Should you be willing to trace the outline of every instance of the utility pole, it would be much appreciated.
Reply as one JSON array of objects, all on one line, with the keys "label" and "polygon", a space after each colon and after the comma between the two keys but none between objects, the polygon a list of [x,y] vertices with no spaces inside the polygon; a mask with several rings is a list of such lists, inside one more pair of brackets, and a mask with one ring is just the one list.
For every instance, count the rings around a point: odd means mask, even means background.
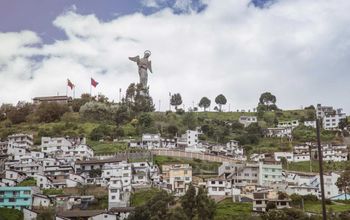
[{"label": "utility pole", "polygon": [[321,144],[320,135],[320,120],[318,117],[316,120],[317,138],[318,151],[319,161],[319,169],[320,179],[321,189],[322,207],[322,212],[323,220],[327,220],[326,208],[325,201],[324,183],[323,172],[323,157]]}]

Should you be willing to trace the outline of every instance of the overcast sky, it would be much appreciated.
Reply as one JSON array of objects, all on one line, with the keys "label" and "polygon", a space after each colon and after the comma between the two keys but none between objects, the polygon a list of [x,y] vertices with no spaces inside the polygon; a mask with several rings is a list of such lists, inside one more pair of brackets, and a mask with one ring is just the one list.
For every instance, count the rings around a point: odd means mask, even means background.
[{"label": "overcast sky", "polygon": [[94,95],[101,92],[117,102],[119,87],[123,92],[131,82],[139,82],[136,64],[128,60],[128,56],[142,55],[146,49],[153,51],[151,57],[154,73],[149,75],[150,93],[158,110],[160,99],[162,111],[169,108],[169,93],[181,93],[186,108],[198,103],[202,95],[211,98],[213,109],[215,96],[221,93],[225,95],[232,110],[255,108],[261,92],[270,91],[277,97],[277,105],[284,109],[297,109],[307,105],[320,103],[344,108],[345,111],[350,112],[349,90],[350,80],[350,1],[346,0],[235,0],[142,0],[138,1],[90,0],[79,1],[67,0],[0,0],[0,103],[15,103],[19,100],[31,100],[34,96],[65,95],[67,77],[76,85],[76,96],[90,91],[90,76],[100,83],[93,91]]}]

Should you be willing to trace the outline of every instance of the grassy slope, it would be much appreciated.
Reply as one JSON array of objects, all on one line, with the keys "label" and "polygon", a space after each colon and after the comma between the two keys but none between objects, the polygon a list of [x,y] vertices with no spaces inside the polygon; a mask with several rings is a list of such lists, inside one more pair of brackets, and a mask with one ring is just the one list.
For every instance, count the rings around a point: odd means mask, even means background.
[{"label": "grassy slope", "polygon": [[131,202],[131,206],[139,206],[143,205],[150,199],[158,192],[159,192],[159,189],[153,188],[149,188],[151,189],[144,189],[136,192],[132,194],[130,202]]},{"label": "grassy slope", "polygon": [[233,203],[231,199],[226,199],[217,203],[217,208],[215,216],[215,220],[234,219],[245,219],[249,216],[251,216],[252,208],[252,203]]},{"label": "grassy slope", "polygon": [[97,154],[107,154],[119,152],[124,151],[128,149],[127,144],[128,143],[122,142],[116,142],[106,141],[102,142],[96,141],[92,141],[88,140],[87,143],[88,145],[92,147],[96,155]]},{"label": "grassy slope", "polygon": [[[316,202],[314,202],[308,201],[310,202],[306,202],[304,206],[305,211],[315,213],[322,213],[322,208],[321,203],[320,201]],[[350,211],[350,205],[348,204],[338,203],[334,203],[330,205],[326,205],[327,211],[331,210],[334,212],[339,212]]]},{"label": "grassy slope", "polygon": [[155,156],[153,161],[161,167],[163,164],[176,163],[190,164],[192,166],[193,172],[194,175],[199,174],[215,174],[218,172],[218,168],[221,164],[221,163],[204,161],[197,159],[192,159],[194,160],[181,158],[162,156]]},{"label": "grassy slope", "polygon": [[[350,161],[345,161],[343,162],[324,162],[324,170],[325,172],[336,171],[344,170],[346,167],[350,165]],[[293,171],[310,172],[310,162],[308,161],[302,161],[304,162],[299,162],[295,163],[293,162],[288,164],[288,167],[285,166],[284,169],[287,169]],[[319,168],[318,161],[313,161],[311,162],[312,166],[312,172],[319,172]]]}]

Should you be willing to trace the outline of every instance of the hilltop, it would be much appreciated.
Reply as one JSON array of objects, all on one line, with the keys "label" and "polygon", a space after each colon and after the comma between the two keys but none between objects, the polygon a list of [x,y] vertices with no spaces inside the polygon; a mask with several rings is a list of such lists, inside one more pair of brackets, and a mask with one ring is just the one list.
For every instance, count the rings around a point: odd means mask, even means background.
[{"label": "hilltop", "polygon": [[[110,110],[100,110],[104,107],[114,105],[101,102],[88,102],[79,108],[79,111],[74,111],[72,105],[64,110],[60,115],[56,116],[49,120],[40,120],[39,114],[54,115],[50,109],[41,111],[49,106],[40,106],[29,112],[23,121],[18,123],[9,116],[2,118],[0,125],[0,138],[5,139],[9,134],[18,133],[30,133],[34,135],[35,144],[39,146],[42,136],[86,136],[89,143],[97,153],[109,153],[121,150],[125,150],[127,146],[126,141],[131,139],[138,140],[143,133],[160,133],[163,137],[172,138],[177,135],[183,134],[186,130],[201,127],[204,133],[200,136],[201,141],[212,143],[221,143],[223,144],[232,139],[238,140],[245,146],[247,151],[252,152],[265,152],[290,149],[293,144],[315,138],[315,129],[300,126],[294,131],[295,136],[292,141],[286,138],[268,138],[263,136],[263,130],[269,127],[275,127],[277,123],[283,121],[298,120],[301,122],[314,119],[315,110],[311,109],[295,110],[286,110],[268,111],[261,114],[257,112],[196,112],[192,111],[188,112],[181,111],[173,112],[148,112],[134,113],[126,111],[121,112],[122,106],[116,105],[112,112],[107,112]],[[337,132],[331,131],[323,131],[322,134],[323,141],[341,143],[343,138],[337,136]],[[238,122],[240,116],[258,116],[258,124],[245,127]],[[85,105],[90,105],[89,110],[84,111]]]}]

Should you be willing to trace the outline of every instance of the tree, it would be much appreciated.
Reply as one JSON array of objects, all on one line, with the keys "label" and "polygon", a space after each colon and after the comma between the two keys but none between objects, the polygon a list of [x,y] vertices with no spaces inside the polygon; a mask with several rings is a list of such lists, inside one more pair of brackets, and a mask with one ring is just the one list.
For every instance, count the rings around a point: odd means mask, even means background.
[{"label": "tree", "polygon": [[339,178],[337,180],[336,184],[338,188],[342,190],[345,194],[345,199],[347,199],[347,193],[349,192],[350,184],[350,167],[347,167],[341,174]]},{"label": "tree", "polygon": [[36,114],[38,118],[39,122],[43,122],[47,123],[57,121],[62,117],[64,113],[68,112],[69,110],[68,106],[65,104],[60,104],[55,102],[49,103],[44,102],[39,105],[36,111]]},{"label": "tree", "polygon": [[196,192],[195,187],[191,184],[190,184],[185,195],[181,198],[181,205],[185,214],[188,218],[190,220],[192,220],[193,219],[195,215],[196,201]]},{"label": "tree", "polygon": [[264,92],[266,93],[262,93],[259,99],[259,104],[265,105],[268,106],[272,105],[276,103],[276,97],[269,92]]},{"label": "tree", "polygon": [[112,132],[110,127],[104,124],[102,124],[92,130],[90,134],[90,139],[96,141],[98,141],[106,137],[110,137],[109,138],[113,135],[111,135]]},{"label": "tree", "polygon": [[108,97],[102,94],[98,94],[97,99],[98,102],[107,103],[108,103]]},{"label": "tree", "polygon": [[205,97],[201,98],[201,99],[198,105],[200,105],[198,106],[204,109],[202,110],[206,111],[207,108],[210,107],[211,101],[209,98]]},{"label": "tree", "polygon": [[179,130],[177,126],[173,124],[170,125],[166,128],[167,132],[170,136],[170,137],[174,137],[178,132],[178,130]]},{"label": "tree", "polygon": [[181,93],[176,93],[171,96],[170,104],[173,106],[175,106],[176,111],[178,107],[178,106],[182,104],[182,98],[180,94]]},{"label": "tree", "polygon": [[215,103],[219,105],[219,110],[222,111],[222,105],[224,105],[228,102],[227,101],[226,97],[222,94],[218,95],[215,99]]},{"label": "tree", "polygon": [[154,120],[153,120],[152,116],[148,113],[142,113],[138,118],[139,125],[140,125],[145,128],[150,127],[153,123]]},{"label": "tree", "polygon": [[150,199],[144,205],[136,207],[134,211],[129,215],[128,220],[141,220],[139,219],[146,220],[165,220],[169,214],[168,206],[173,202],[174,198],[174,197],[163,190],[162,190],[158,192]]},{"label": "tree", "polygon": [[197,121],[196,114],[192,112],[187,112],[189,113],[185,113],[182,119],[182,122],[188,129],[193,130],[197,127]]},{"label": "tree", "polygon": [[141,84],[137,84],[131,83],[126,91],[125,99],[123,100],[130,110],[135,113],[146,112],[151,112],[155,110],[152,97],[149,96],[149,92],[148,89],[144,89]]},{"label": "tree", "polygon": [[23,218],[23,214],[20,210],[7,208],[0,208],[0,220],[22,220]]},{"label": "tree", "polygon": [[275,203],[270,201],[268,203],[267,201],[266,210],[266,211],[273,210],[271,209],[276,209],[277,207]]},{"label": "tree", "polygon": [[341,130],[343,130],[347,127],[349,123],[348,122],[348,118],[347,117],[345,118],[340,120],[338,125]]},{"label": "tree", "polygon": [[180,207],[178,207],[172,210],[170,210],[170,211],[167,215],[166,220],[188,220],[188,219],[186,215]]},{"label": "tree", "polygon": [[207,192],[203,187],[201,187],[198,189],[198,193],[196,197],[196,206],[198,215],[198,219],[203,220],[213,220],[214,218],[215,213],[216,209],[216,205],[215,201],[208,197]]},{"label": "tree", "polygon": [[304,108],[306,110],[316,110],[314,106],[315,105],[311,105]]},{"label": "tree", "polygon": [[261,216],[263,220],[286,220],[288,219],[287,216],[283,210],[271,209],[270,211],[266,212]]},{"label": "tree", "polygon": [[18,124],[26,121],[27,116],[31,113],[33,112],[33,106],[31,103],[23,102],[18,102],[16,106],[15,107],[7,106],[5,110],[5,113],[8,119],[14,124]]},{"label": "tree", "polygon": [[36,219],[39,220],[54,220],[55,218],[55,214],[54,210],[50,209],[48,209],[44,211],[39,214],[38,215]]},{"label": "tree", "polygon": [[257,109],[258,113],[260,110],[260,112],[276,110],[278,109],[276,105],[276,102],[277,100],[275,96],[269,92],[264,92],[266,93],[262,93],[259,99],[259,103]]}]

